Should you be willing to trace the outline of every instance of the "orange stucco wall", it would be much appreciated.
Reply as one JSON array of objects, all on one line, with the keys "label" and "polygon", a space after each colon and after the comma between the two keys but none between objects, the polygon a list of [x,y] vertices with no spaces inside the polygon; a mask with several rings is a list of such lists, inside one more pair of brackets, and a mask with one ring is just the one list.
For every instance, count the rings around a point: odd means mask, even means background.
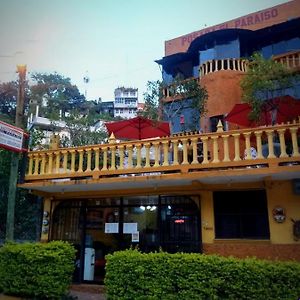
[{"label": "orange stucco wall", "polygon": [[185,52],[188,48],[193,40],[200,36],[213,31],[230,28],[239,28],[246,29],[255,30],[270,26],[276,24],[284,22],[293,18],[300,17],[300,0],[294,0],[289,2],[266,9],[237,18],[230,21],[206,28],[175,38],[171,40],[165,41],[165,56],[166,56],[181,52]]},{"label": "orange stucco wall", "polygon": [[241,103],[241,94],[240,81],[244,73],[230,70],[226,70],[207,74],[207,75],[202,77],[200,81],[201,85],[205,87],[208,93],[207,108],[207,112],[205,116],[201,121],[201,127],[205,132],[209,132],[209,117],[219,115],[224,115],[231,111],[235,104]]}]

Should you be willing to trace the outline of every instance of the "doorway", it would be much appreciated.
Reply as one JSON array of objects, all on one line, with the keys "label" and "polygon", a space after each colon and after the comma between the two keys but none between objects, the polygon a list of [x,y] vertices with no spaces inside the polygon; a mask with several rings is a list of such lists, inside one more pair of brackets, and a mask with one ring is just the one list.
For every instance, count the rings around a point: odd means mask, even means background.
[{"label": "doorway", "polygon": [[200,209],[198,197],[153,195],[154,196],[142,196],[94,199],[75,201],[65,201],[58,204],[55,209],[53,214],[50,234],[51,240],[64,240],[73,243],[77,250],[76,264],[76,270],[74,274],[74,282],[80,282],[84,281],[91,282],[103,282],[105,274],[105,256],[115,251],[137,246],[143,252],[159,251],[159,249],[170,253],[181,252],[201,252]]}]

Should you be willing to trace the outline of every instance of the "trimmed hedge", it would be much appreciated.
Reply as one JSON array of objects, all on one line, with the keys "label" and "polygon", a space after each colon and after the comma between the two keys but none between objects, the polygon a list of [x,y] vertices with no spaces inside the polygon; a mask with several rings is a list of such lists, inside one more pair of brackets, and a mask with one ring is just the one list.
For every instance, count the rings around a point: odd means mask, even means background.
[{"label": "trimmed hedge", "polygon": [[265,261],[252,258],[245,259],[227,258],[215,255],[193,254],[170,254],[162,252],[145,254],[133,249],[114,253],[106,256],[107,261],[105,283],[107,294],[109,300],[122,299],[144,299],[151,300],[178,299],[182,300],[201,299],[276,299],[297,299],[300,295],[300,264],[296,262]]},{"label": "trimmed hedge", "polygon": [[59,241],[55,241],[48,243],[29,243],[19,244],[9,243],[0,248],[0,290],[2,289],[5,294],[13,295],[37,299],[60,299],[67,291],[71,282],[74,269],[75,250],[73,246],[65,242]]}]

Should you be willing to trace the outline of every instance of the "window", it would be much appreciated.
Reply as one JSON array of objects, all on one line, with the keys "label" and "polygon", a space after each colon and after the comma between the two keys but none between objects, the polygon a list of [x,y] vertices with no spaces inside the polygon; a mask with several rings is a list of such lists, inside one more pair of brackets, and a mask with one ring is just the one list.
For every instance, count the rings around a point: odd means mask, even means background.
[{"label": "window", "polygon": [[234,238],[241,239],[269,239],[270,236],[268,219],[267,202],[265,191],[261,190],[254,191],[234,191],[214,192],[214,205],[215,227],[215,238],[230,239]]}]

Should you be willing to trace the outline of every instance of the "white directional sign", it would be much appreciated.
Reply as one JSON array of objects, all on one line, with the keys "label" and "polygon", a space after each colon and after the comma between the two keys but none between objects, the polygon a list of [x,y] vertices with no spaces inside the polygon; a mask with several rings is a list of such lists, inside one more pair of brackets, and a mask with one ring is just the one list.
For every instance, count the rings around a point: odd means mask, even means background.
[{"label": "white directional sign", "polygon": [[4,148],[13,151],[18,152],[22,152],[23,150],[23,142],[24,134],[25,134],[23,130],[17,127],[11,125],[4,122],[0,121],[0,148]]}]

